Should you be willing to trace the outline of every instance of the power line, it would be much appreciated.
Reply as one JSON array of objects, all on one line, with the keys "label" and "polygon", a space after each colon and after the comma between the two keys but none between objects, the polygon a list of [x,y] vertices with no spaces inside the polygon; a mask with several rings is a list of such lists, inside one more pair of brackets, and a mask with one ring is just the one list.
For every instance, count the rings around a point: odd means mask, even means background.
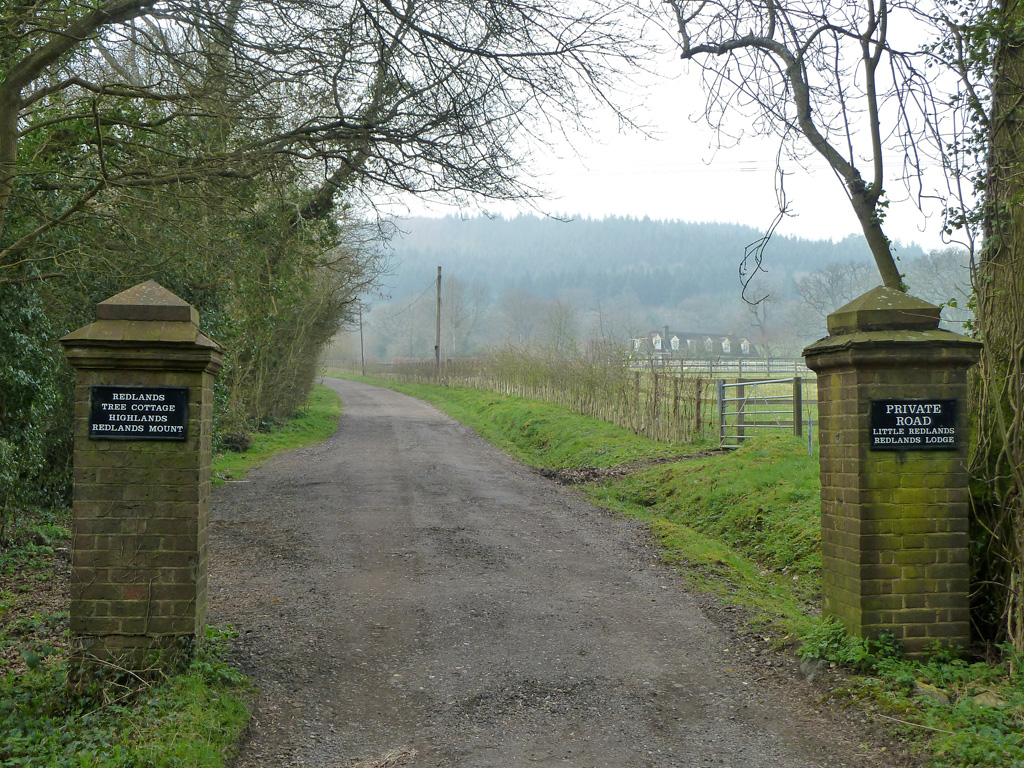
[{"label": "power line", "polygon": [[[435,279],[431,279],[427,286],[421,294],[406,307],[395,314],[391,315],[389,319],[393,320],[414,308],[419,301],[430,291],[435,290],[436,284]],[[367,325],[372,326],[368,321]]]}]

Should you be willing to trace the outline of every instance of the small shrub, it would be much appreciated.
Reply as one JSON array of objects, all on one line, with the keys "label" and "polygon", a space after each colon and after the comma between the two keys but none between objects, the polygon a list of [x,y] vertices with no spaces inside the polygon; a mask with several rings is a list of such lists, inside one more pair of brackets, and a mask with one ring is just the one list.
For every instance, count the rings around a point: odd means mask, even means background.
[{"label": "small shrub", "polygon": [[902,652],[899,642],[891,633],[882,633],[877,640],[859,638],[849,635],[840,621],[833,617],[828,617],[814,623],[802,638],[803,642],[796,653],[803,659],[819,659],[854,668],[861,671],[869,671],[875,669],[882,661],[899,658]]},{"label": "small shrub", "polygon": [[223,449],[237,453],[245,453],[251,446],[253,441],[252,434],[245,432],[233,432],[221,436],[220,442]]}]

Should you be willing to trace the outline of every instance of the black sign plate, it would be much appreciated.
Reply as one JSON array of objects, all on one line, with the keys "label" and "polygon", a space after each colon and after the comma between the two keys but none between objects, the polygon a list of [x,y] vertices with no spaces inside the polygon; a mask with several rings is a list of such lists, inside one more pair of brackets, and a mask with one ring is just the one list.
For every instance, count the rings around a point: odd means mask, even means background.
[{"label": "black sign plate", "polygon": [[185,440],[187,436],[187,419],[188,387],[91,386],[91,401],[89,427],[89,439],[134,440]]},{"label": "black sign plate", "polygon": [[870,450],[957,450],[961,438],[957,431],[957,399],[902,399],[898,400],[872,400],[870,420]]}]

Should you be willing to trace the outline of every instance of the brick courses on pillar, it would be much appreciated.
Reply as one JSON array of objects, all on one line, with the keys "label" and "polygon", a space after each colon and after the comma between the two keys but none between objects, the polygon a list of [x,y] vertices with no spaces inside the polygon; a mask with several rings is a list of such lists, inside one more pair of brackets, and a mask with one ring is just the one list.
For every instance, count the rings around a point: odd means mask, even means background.
[{"label": "brick courses on pillar", "polygon": [[[883,631],[893,632],[910,655],[919,655],[935,644],[966,647],[970,639],[968,600],[967,369],[977,361],[980,343],[938,328],[938,308],[889,289],[877,288],[829,316],[829,336],[804,350],[808,366],[818,374],[824,612],[839,618],[853,635],[876,638]],[[959,440],[956,451],[872,451],[869,444],[871,399],[957,399]]]},{"label": "brick courses on pillar", "polygon": [[[221,364],[221,349],[198,330],[198,316],[193,308],[152,281],[128,290],[98,305],[96,322],[61,339],[69,361],[76,369],[74,479],[70,628],[77,651],[76,661],[84,665],[109,662],[137,671],[149,669],[157,655],[168,663],[194,643],[204,630],[206,606],[207,541],[209,516],[213,379]],[[188,387],[187,440],[89,440],[90,388],[95,385]]]}]

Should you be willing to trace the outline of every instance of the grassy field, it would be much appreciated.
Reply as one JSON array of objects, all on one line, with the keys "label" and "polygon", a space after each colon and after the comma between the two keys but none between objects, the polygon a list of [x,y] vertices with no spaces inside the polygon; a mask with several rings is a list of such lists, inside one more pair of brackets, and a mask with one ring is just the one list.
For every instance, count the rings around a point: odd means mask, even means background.
[{"label": "grassy field", "polygon": [[707,452],[708,445],[672,446],[648,441],[606,424],[600,427],[546,403],[458,388],[381,383],[426,399],[526,463],[548,469],[627,465],[630,471],[597,473],[598,479],[582,487],[594,502],[646,523],[664,558],[688,583],[742,609],[750,626],[781,650],[849,668],[850,674],[831,696],[865,708],[890,727],[894,736],[914,743],[935,768],[1024,768],[1024,661],[1006,648],[989,648],[988,659],[937,652],[927,663],[903,660],[894,641],[867,642],[847,636],[835,622],[819,619],[821,558],[817,458],[808,454],[805,439],[779,434],[766,436],[731,452]]},{"label": "grassy field", "polygon": [[[226,660],[231,631],[211,628],[187,669],[150,683],[109,680],[74,693],[66,686],[68,645],[69,514],[67,510],[37,510],[22,516],[13,543],[0,549],[0,766],[63,768],[217,768],[228,765],[238,741],[248,724],[252,685]],[[241,478],[247,470],[278,453],[326,439],[336,428],[341,406],[336,396],[325,387],[317,387],[308,406],[276,432],[256,435],[247,453],[216,455],[213,466],[215,483]]]}]

